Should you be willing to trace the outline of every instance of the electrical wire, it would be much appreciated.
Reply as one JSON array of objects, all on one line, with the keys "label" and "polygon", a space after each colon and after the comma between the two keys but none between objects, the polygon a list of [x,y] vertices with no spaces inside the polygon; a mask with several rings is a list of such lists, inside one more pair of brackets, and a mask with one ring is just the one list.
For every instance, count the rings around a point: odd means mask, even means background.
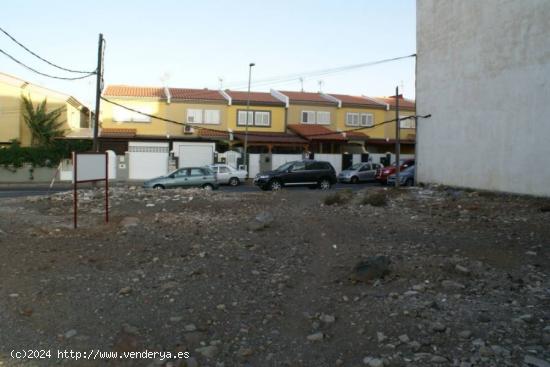
[{"label": "electrical wire", "polygon": [[[214,132],[226,135],[230,134],[230,132],[222,130],[197,126],[196,125],[165,118],[155,115],[146,113],[113,101],[101,96],[101,99],[109,103],[133,112],[152,118],[167,122],[174,123],[179,125],[193,127],[194,129]],[[418,115],[410,115],[395,119],[387,120],[371,126],[361,127],[351,129],[344,131],[330,131],[330,132],[308,135],[307,138],[312,137],[335,135],[343,135],[347,133],[361,130],[370,129],[383,125],[397,121],[400,121],[412,118],[428,118],[432,115],[426,115],[422,116]],[[252,132],[248,132],[247,136],[258,136],[265,137],[265,134],[260,134]],[[243,132],[233,132],[233,134],[243,134]]]},{"label": "electrical wire", "polygon": [[[300,78],[308,78],[342,72],[365,67],[377,65],[409,58],[416,57],[416,54],[412,54],[403,56],[380,60],[349,65],[338,67],[306,72],[277,76],[264,79],[260,79],[252,82],[251,84],[255,86],[274,84],[286,81],[297,80]],[[247,86],[247,82],[240,82],[232,84],[236,85],[232,88],[238,89]]]},{"label": "electrical wire", "polygon": [[2,28],[0,26],[0,31],[2,32],[14,42],[21,47],[34,56],[46,63],[54,67],[68,72],[84,74],[92,74],[96,72],[94,71],[84,71],[74,70],[62,67],[51,62],[45,59],[32,51],[25,46],[17,40],[10,34]]},{"label": "electrical wire", "polygon": [[90,76],[95,75],[95,72],[90,73],[82,76],[76,77],[64,77],[54,76],[49,74],[43,73],[29,66],[18,60],[0,48],[0,52],[9,58],[13,61],[27,69],[33,72],[43,76],[55,79],[66,80],[77,80],[86,78]]},{"label": "electrical wire", "polygon": [[[315,71],[291,74],[284,76],[273,77],[256,81],[251,83],[252,86],[262,86],[278,84],[285,84],[296,80],[303,75],[308,75],[308,77],[323,75],[360,68],[391,62],[412,57],[416,57],[416,54],[411,54],[409,55],[386,59],[362,63]],[[186,99],[194,99],[191,97],[203,95],[205,93],[205,89],[197,89],[197,92],[191,92],[186,95]],[[225,91],[237,90],[241,88],[245,88],[245,85],[240,86],[239,83],[234,83],[227,85]],[[220,91],[217,89],[208,89],[208,91]],[[246,82],[246,88],[248,83]]]}]

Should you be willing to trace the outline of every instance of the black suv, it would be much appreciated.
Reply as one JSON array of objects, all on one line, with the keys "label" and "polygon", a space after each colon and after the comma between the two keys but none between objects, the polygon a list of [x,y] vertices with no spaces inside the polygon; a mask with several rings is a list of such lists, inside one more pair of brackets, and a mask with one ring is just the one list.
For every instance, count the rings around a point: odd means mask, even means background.
[{"label": "black suv", "polygon": [[263,190],[278,190],[284,186],[307,186],[311,188],[319,188],[325,190],[329,189],[337,180],[335,171],[332,165],[328,162],[311,160],[287,162],[273,171],[262,172],[256,175],[254,179],[254,184],[258,186]]}]

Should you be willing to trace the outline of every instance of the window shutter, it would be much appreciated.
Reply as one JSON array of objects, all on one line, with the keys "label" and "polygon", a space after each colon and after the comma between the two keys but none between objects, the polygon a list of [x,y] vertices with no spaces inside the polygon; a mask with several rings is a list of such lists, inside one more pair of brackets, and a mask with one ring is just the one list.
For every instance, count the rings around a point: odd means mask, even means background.
[{"label": "window shutter", "polygon": [[203,111],[199,109],[188,109],[187,112],[187,122],[190,123],[195,123],[199,124],[202,123],[202,113]]},{"label": "window shutter", "polygon": [[320,124],[330,124],[330,112],[326,111],[317,111],[317,123]]},{"label": "window shutter", "polygon": [[205,110],[205,116],[204,123],[209,124],[219,124],[220,122],[220,111],[218,110]]}]

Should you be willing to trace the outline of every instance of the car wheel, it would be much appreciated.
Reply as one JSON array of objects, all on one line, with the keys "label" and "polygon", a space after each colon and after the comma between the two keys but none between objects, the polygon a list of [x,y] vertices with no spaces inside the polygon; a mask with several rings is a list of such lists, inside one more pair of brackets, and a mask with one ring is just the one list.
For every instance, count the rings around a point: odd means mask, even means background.
[{"label": "car wheel", "polygon": [[239,179],[236,177],[232,177],[228,182],[230,186],[238,186],[240,183]]},{"label": "car wheel", "polygon": [[209,184],[205,184],[202,186],[202,190],[203,189],[207,191],[212,191],[214,189],[213,185]]},{"label": "car wheel", "polygon": [[282,187],[281,182],[277,180],[272,180],[269,185],[269,188],[273,191],[277,191],[281,189]]},{"label": "car wheel", "polygon": [[324,178],[320,180],[318,184],[319,189],[323,190],[327,190],[330,189],[331,185],[331,183],[329,179]]},{"label": "car wheel", "polygon": [[405,186],[413,186],[413,180],[412,178],[408,178],[405,182]]},{"label": "car wheel", "polygon": [[160,184],[157,184],[153,186],[153,189],[160,190],[166,189],[165,188],[164,186]]},{"label": "car wheel", "polygon": [[358,177],[354,176],[351,178],[351,183],[353,184],[357,184],[359,181]]}]

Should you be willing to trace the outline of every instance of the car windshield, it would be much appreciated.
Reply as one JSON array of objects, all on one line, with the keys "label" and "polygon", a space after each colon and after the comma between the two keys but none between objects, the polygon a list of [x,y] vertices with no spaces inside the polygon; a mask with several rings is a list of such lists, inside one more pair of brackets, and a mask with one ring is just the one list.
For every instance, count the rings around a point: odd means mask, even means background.
[{"label": "car windshield", "polygon": [[280,171],[279,172],[287,170],[288,168],[292,166],[295,162],[289,162],[285,163],[277,168],[276,171]]},{"label": "car windshield", "polygon": [[347,169],[349,170],[357,170],[361,168],[363,164],[362,162],[359,162],[352,165],[352,166]]}]

